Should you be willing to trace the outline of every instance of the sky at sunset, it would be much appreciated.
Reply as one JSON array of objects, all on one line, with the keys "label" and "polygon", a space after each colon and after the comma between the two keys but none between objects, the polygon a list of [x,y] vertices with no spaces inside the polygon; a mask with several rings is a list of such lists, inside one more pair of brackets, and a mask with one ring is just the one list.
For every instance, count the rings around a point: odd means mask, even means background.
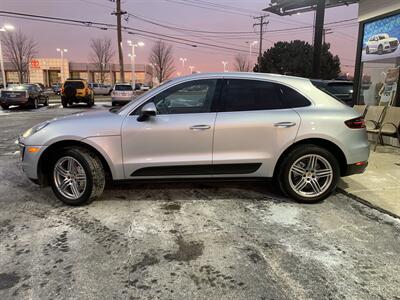
[{"label": "sky at sunset", "polygon": [[[188,73],[188,66],[194,66],[196,71],[223,71],[222,61],[228,61],[227,70],[232,70],[235,56],[241,49],[247,56],[250,48],[246,42],[258,40],[258,33],[252,33],[254,21],[252,17],[268,6],[270,0],[248,0],[244,1],[208,0],[199,5],[197,1],[175,0],[149,0],[145,1],[129,0],[122,0],[122,9],[136,16],[123,21],[123,25],[138,29],[226,47],[235,49],[234,50],[220,49],[199,45],[195,48],[187,45],[172,43],[177,71]],[[106,36],[112,38],[116,49],[116,31],[48,23],[4,17],[0,16],[0,24],[10,23],[38,41],[38,57],[59,57],[56,48],[68,48],[67,59],[76,62],[89,62],[89,39]],[[115,8],[115,3],[108,0],[0,0],[0,10],[25,13],[116,24],[116,17],[111,14]],[[312,28],[292,29],[313,24],[314,12],[284,17],[270,15],[263,47],[264,51],[278,41],[287,41],[298,39],[312,42]],[[341,57],[342,71],[352,73],[354,67],[358,29],[357,20],[325,26],[334,32],[326,36],[327,42],[331,43],[331,51]],[[148,63],[149,52],[155,39],[143,36],[123,33],[124,59],[125,63],[129,63],[127,40],[143,41],[145,46],[137,50],[137,63]],[[358,4],[326,10],[325,23],[357,18]],[[202,31],[227,32],[249,32],[244,34],[212,33],[204,33],[181,30],[175,27]],[[183,71],[179,57],[188,58]],[[255,60],[258,50],[258,44],[253,50],[253,60]],[[220,6],[208,5],[209,1]],[[291,28],[290,31],[274,31]],[[116,54],[113,62],[119,61]],[[163,26],[149,23],[161,23]]]}]

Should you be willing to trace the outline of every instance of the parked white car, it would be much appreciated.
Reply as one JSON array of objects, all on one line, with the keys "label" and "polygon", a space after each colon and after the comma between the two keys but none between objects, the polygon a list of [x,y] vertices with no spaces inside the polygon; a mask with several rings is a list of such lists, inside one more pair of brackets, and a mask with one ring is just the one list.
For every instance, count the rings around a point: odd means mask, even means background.
[{"label": "parked white car", "polygon": [[120,84],[115,84],[115,85],[111,93],[112,103],[113,106],[119,104],[125,104],[132,100],[134,95],[134,90],[131,84],[127,83],[118,83]]},{"label": "parked white car", "polygon": [[378,34],[371,37],[369,39],[366,46],[365,50],[366,54],[376,53],[381,54],[383,54],[389,52],[393,52],[397,50],[399,43],[398,39],[394,37],[390,37],[387,33],[382,33],[384,34]]},{"label": "parked white car", "polygon": [[93,91],[95,95],[109,95],[112,90],[112,88],[111,87],[104,84],[98,83],[90,83],[89,85]]}]

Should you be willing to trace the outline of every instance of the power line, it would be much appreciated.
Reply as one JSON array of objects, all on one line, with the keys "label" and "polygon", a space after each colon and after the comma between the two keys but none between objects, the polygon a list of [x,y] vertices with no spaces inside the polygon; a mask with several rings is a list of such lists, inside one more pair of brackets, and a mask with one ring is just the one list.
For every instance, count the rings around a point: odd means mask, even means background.
[{"label": "power line", "polygon": [[[230,50],[247,53],[247,51],[240,49],[208,43],[189,39],[175,37],[170,35],[162,34],[149,31],[148,30],[138,29],[126,26],[120,26],[123,30],[131,34],[137,34],[139,35],[155,37],[161,40],[165,40],[177,42],[180,42],[186,45],[189,45],[193,47],[198,47],[198,45],[213,47],[228,50]],[[112,24],[96,22],[80,20],[63,18],[54,17],[38,15],[20,13],[4,11],[0,11],[0,14],[10,17],[11,16],[27,17],[32,18],[36,18],[45,21],[43,20],[59,21],[75,23],[86,25],[86,27],[90,27],[97,26],[95,27],[104,26],[99,29],[116,29],[116,26]]]}]

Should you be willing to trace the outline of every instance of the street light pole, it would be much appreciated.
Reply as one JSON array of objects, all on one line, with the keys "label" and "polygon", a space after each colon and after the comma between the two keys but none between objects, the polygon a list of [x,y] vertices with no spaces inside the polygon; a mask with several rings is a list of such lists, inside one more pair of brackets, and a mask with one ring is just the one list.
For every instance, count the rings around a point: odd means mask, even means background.
[{"label": "street light pole", "polygon": [[251,42],[245,42],[249,44],[249,56],[251,59],[252,53],[252,47],[256,45],[258,42],[259,41],[255,41]]},{"label": "street light pole", "polygon": [[196,67],[193,66],[189,66],[190,72],[191,75],[193,73],[193,69]]},{"label": "street light pole", "polygon": [[[0,35],[0,64],[2,75],[3,84],[3,88],[6,88],[6,77],[4,65],[3,55],[2,51],[1,38],[1,33]],[[0,28],[0,33],[3,32],[9,31],[14,29],[14,26],[6,24]]]},{"label": "street light pole", "polygon": [[60,79],[61,77],[61,83],[65,82],[64,81],[64,53],[68,52],[68,49],[65,49],[57,48],[57,51],[60,52],[61,58],[61,74]]},{"label": "street light pole", "polygon": [[182,73],[184,73],[185,63],[187,60],[187,58],[180,58],[180,60],[182,63],[183,68]]},{"label": "street light pole", "polygon": [[136,44],[134,43],[130,40],[128,40],[128,45],[131,46],[131,55],[130,53],[131,59],[131,64],[132,80],[132,84],[134,89],[135,87],[136,82],[135,67],[135,47],[143,47],[144,45],[144,43],[143,42],[139,42]]},{"label": "street light pole", "polygon": [[223,61],[222,60],[223,68],[224,72],[227,72],[226,66],[228,63],[229,62]]}]

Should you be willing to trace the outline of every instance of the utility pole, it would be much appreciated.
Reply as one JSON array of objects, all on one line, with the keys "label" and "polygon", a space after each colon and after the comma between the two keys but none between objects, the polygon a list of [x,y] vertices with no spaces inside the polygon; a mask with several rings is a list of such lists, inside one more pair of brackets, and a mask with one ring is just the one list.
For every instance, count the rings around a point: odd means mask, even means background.
[{"label": "utility pole", "polygon": [[262,55],[262,51],[263,33],[263,27],[269,24],[269,21],[265,21],[265,17],[266,18],[270,15],[262,15],[258,17],[254,17],[255,20],[259,20],[259,22],[253,24],[253,28],[257,26],[261,27],[260,28],[260,33],[259,48],[258,63],[260,64],[261,59]]},{"label": "utility pole", "polygon": [[123,82],[125,81],[124,70],[123,54],[122,49],[122,39],[121,20],[121,15],[126,14],[126,11],[121,11],[121,0],[112,0],[112,2],[116,2],[116,11],[111,14],[117,16],[117,29],[118,49],[119,58],[120,72],[120,81]]},{"label": "utility pole", "polygon": [[321,76],[321,62],[322,50],[323,30],[324,26],[325,6],[325,0],[317,0],[315,23],[314,45],[313,58],[313,78],[318,80]]}]

